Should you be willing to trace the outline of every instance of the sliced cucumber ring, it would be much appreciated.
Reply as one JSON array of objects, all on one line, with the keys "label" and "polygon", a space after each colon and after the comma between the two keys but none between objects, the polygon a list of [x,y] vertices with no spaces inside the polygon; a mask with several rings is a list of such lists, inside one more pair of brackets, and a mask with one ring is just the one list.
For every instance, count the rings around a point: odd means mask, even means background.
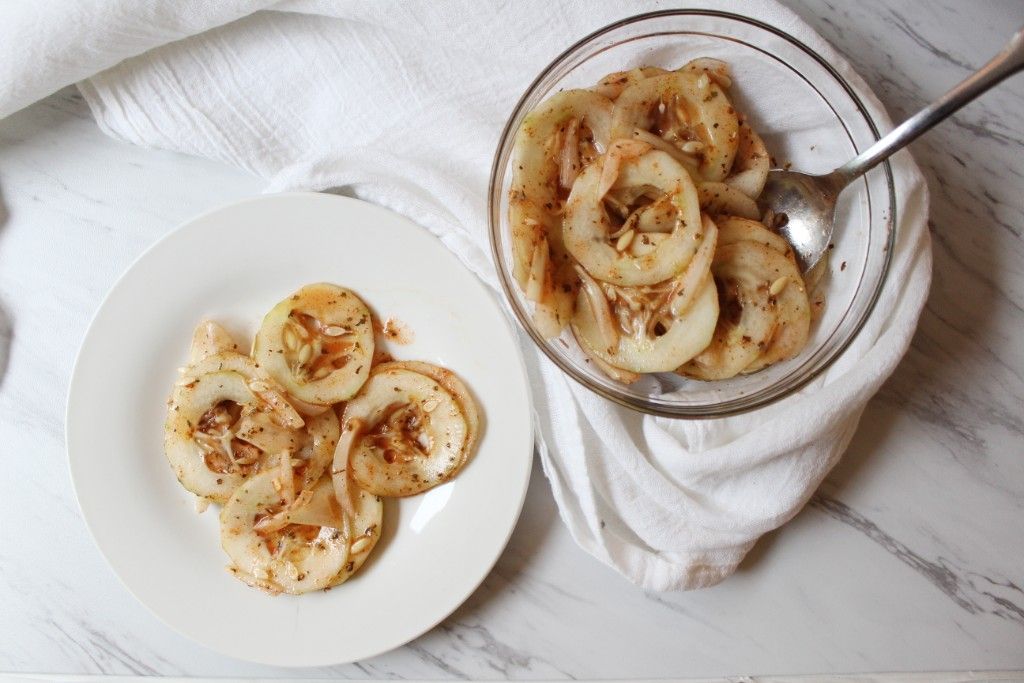
[{"label": "sliced cucumber ring", "polygon": [[767,345],[775,328],[775,315],[769,303],[769,282],[764,282],[763,269],[766,253],[779,254],[754,242],[742,242],[720,248],[711,269],[720,289],[720,313],[711,343],[698,355],[679,370],[681,374],[703,380],[724,379],[737,375],[760,355]]},{"label": "sliced cucumber ring", "polygon": [[203,358],[186,369],[186,375],[197,377],[209,373],[227,371],[236,372],[245,378],[251,391],[258,395],[270,408],[283,425],[296,430],[304,425],[304,420],[291,404],[281,388],[267,373],[262,371],[256,361],[249,357],[234,351],[223,351]]},{"label": "sliced cucumber ring", "polygon": [[711,346],[680,370],[681,374],[704,380],[729,378],[741,373],[752,372],[796,354],[806,342],[810,319],[806,291],[798,269],[790,258],[759,241],[739,241],[718,249],[712,270],[723,291],[722,311]]},{"label": "sliced cucumber ring", "polygon": [[291,524],[295,524],[349,530],[349,558],[341,572],[330,581],[329,586],[338,585],[352,576],[363,564],[376,545],[382,533],[383,503],[382,498],[359,490],[354,497],[354,507],[346,523],[346,514],[335,495],[335,487],[330,476],[324,476],[314,485],[298,496],[295,501],[273,515],[264,517],[255,524],[256,531],[265,535],[282,529]]},{"label": "sliced cucumber ring", "polygon": [[266,454],[256,447],[239,441],[231,429],[245,406],[260,405],[260,399],[251,391],[245,378],[236,372],[223,371],[205,374],[177,386],[171,398],[164,433],[164,448],[166,457],[181,484],[195,495],[218,502],[224,502],[247,475],[258,470],[266,458]]},{"label": "sliced cucumber ring", "polygon": [[232,495],[221,512],[221,545],[232,562],[232,571],[240,578],[271,591],[300,594],[328,587],[335,578],[344,571],[349,559],[349,532],[347,524],[341,523],[342,528],[289,522],[279,527],[258,527],[260,520],[276,515],[285,508],[276,471],[272,470],[251,476]]},{"label": "sliced cucumber ring", "polygon": [[705,182],[698,184],[697,189],[700,200],[700,209],[715,217],[725,214],[756,220],[760,219],[760,212],[755,201],[739,190],[724,183],[716,182]]},{"label": "sliced cucumber ring", "polygon": [[301,401],[312,404],[327,405],[347,400],[357,393],[369,374],[374,348],[374,337],[370,312],[361,299],[348,289],[322,283],[307,286],[279,303],[267,314],[255,339],[253,354],[261,368]]},{"label": "sliced cucumber ring", "polygon": [[534,302],[534,319],[545,337],[557,337],[570,318],[576,288],[576,278],[562,243],[561,217],[562,205],[581,169],[607,148],[612,105],[605,97],[586,90],[567,90],[554,95],[525,117],[516,134],[513,151],[512,176],[509,209],[514,276],[529,300]]},{"label": "sliced cucumber ring", "polygon": [[587,90],[574,89],[560,92],[545,101],[525,117],[516,134],[513,147],[513,187],[542,207],[559,200],[559,186],[567,193],[580,169],[595,157],[606,150],[609,143],[609,129],[613,107],[611,101],[601,95]]},{"label": "sliced cucumber ring", "polygon": [[796,263],[791,258],[779,257],[774,259],[773,267],[766,274],[773,279],[769,287],[776,316],[776,327],[766,350],[755,360],[743,370],[744,375],[755,372],[769,365],[789,359],[798,354],[805,346],[810,333],[811,309],[807,289]]},{"label": "sliced cucumber ring", "polygon": [[616,100],[612,120],[612,140],[630,138],[636,129],[649,131],[671,142],[685,151],[690,148],[699,159],[699,173],[702,180],[720,181],[727,177],[732,168],[738,145],[738,118],[725,93],[708,74],[688,72],[673,72],[665,75],[643,79],[625,89]]},{"label": "sliced cucumber ring", "polygon": [[452,371],[442,367],[421,361],[395,361],[389,363],[381,364],[378,369],[398,368],[407,370],[421,374],[433,379],[452,395],[458,404],[466,421],[466,440],[462,450],[462,456],[461,463],[465,463],[474,451],[482,430],[482,418],[478,405],[464,382]]},{"label": "sliced cucumber ring", "polygon": [[596,85],[589,89],[606,97],[613,101],[628,87],[650,77],[663,75],[670,72],[660,67],[643,66],[626,71],[612,72],[600,79]]},{"label": "sliced cucumber ring", "polygon": [[652,250],[637,257],[628,248],[637,235],[636,230],[627,230],[620,235],[611,222],[599,188],[602,180],[604,159],[589,166],[577,180],[567,203],[564,230],[565,245],[574,258],[596,279],[618,285],[631,286],[649,285],[665,281],[681,273],[695,254],[700,243],[701,224],[700,211],[696,189],[688,172],[668,154],[654,149],[638,156],[621,160],[612,190],[643,186],[653,188],[658,194],[669,195],[674,215],[672,232]]},{"label": "sliced cucumber ring", "polygon": [[[350,530],[349,559],[344,568],[331,582],[331,586],[341,584],[358,572],[377,544],[381,537],[383,526],[383,501],[381,497],[359,489],[354,497],[354,514],[351,519]],[[329,490],[334,496],[334,489],[332,485]]]},{"label": "sliced cucumber ring", "polygon": [[359,395],[347,404],[342,422],[343,432],[335,458],[333,472],[336,477],[347,469],[358,488],[377,495],[391,497],[415,495],[446,481],[456,474],[466,460],[463,453],[469,431],[466,417],[458,401],[436,379],[399,367],[387,367],[375,370]]},{"label": "sliced cucumber ring", "polygon": [[[612,347],[603,344],[604,335],[601,330],[590,300],[581,293],[573,323],[574,334],[587,351],[614,367],[636,373],[663,372],[672,371],[702,351],[710,343],[718,315],[718,299],[715,285],[710,277],[706,276],[689,306],[678,314],[671,314],[671,302],[667,306],[667,329],[644,324],[642,329],[635,329],[629,334],[621,334],[616,345]],[[624,310],[631,308],[628,302],[624,302]]]}]

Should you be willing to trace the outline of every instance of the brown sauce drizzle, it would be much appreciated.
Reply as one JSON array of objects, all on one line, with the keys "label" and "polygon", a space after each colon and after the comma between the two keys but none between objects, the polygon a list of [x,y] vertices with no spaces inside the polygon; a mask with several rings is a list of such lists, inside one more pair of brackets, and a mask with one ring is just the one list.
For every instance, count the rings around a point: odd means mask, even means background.
[{"label": "brown sauce drizzle", "polygon": [[406,345],[412,343],[414,339],[414,335],[410,327],[396,318],[390,317],[384,323],[381,328],[381,333],[383,337],[397,344]]}]

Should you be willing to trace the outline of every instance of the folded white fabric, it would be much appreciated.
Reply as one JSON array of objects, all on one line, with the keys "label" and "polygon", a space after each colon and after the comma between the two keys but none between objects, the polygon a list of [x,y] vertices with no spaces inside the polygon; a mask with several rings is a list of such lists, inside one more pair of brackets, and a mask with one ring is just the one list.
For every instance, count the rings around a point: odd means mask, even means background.
[{"label": "folded white fabric", "polygon": [[[137,3],[129,0],[47,3],[45,23],[28,4],[4,10],[15,19],[0,23],[1,114],[8,113],[58,87],[95,73],[79,85],[103,131],[119,139],[223,160],[269,179],[268,191],[346,187],[352,194],[402,212],[433,232],[488,284],[497,282],[486,248],[486,188],[490,163],[506,116],[533,76],[566,45],[627,13],[620,3],[547,0],[496,4],[462,0],[443,3],[286,1],[250,15],[268,3]],[[729,575],[760,535],[783,524],[803,506],[848,444],[865,403],[892,371],[908,345],[929,287],[930,267],[926,188],[913,160],[904,152],[893,160],[900,222],[891,275],[869,325],[828,373],[798,395],[752,414],[714,421],[676,421],[640,415],[608,403],[572,382],[536,352],[528,353],[539,427],[538,449],[563,519],[580,546],[647,590],[707,587]],[[771,1],[733,2],[710,5],[752,16],[787,31],[823,54],[856,87],[877,121],[889,122],[882,107],[845,61],[793,13]],[[658,1],[630,5],[630,14],[661,7]]]}]

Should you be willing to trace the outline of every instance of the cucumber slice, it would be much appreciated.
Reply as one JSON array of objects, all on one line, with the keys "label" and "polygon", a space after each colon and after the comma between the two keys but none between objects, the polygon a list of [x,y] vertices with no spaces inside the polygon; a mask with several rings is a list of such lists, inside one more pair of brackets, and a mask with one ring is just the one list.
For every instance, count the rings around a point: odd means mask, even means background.
[{"label": "cucumber slice", "polygon": [[344,523],[340,529],[334,527],[290,523],[272,530],[256,530],[257,520],[280,512],[284,506],[276,481],[277,471],[271,470],[253,476],[238,487],[221,512],[221,544],[233,564],[232,571],[242,580],[270,591],[300,594],[328,587],[335,578],[344,571],[349,559],[349,531]]},{"label": "cucumber slice", "polygon": [[[339,447],[340,452],[336,453],[333,472],[337,478],[348,469],[352,480],[361,489],[379,496],[409,496],[423,492],[452,478],[465,462],[464,451],[469,431],[465,415],[458,402],[438,381],[419,373],[397,367],[377,368],[358,396],[347,404],[343,419],[344,432]],[[336,488],[344,489],[336,479]]]},{"label": "cucumber slice", "polygon": [[605,207],[600,187],[604,164],[608,162],[608,156],[586,168],[576,181],[566,205],[566,217],[563,226],[565,246],[574,258],[596,279],[622,286],[638,286],[655,284],[671,279],[683,271],[695,254],[700,243],[701,219],[697,190],[688,172],[667,153],[652,149],[638,156],[621,160],[612,191],[635,187],[651,187],[661,194],[669,196],[673,209],[672,232],[651,251],[638,256],[625,249],[619,249],[618,240],[612,237],[616,233]]},{"label": "cucumber slice", "polygon": [[576,315],[573,320],[573,329],[577,339],[593,355],[612,366],[635,373],[664,372],[673,371],[702,351],[711,340],[718,316],[718,298],[713,280],[708,275],[700,285],[692,301],[686,309],[674,316],[668,329],[658,336],[643,334],[622,334],[613,349],[602,344],[602,335],[590,303],[582,292],[577,303]]},{"label": "cucumber slice", "polygon": [[395,361],[377,366],[378,371],[390,368],[399,368],[418,373],[433,379],[452,395],[462,411],[467,426],[466,439],[462,452],[462,464],[472,455],[482,429],[482,417],[478,406],[468,388],[454,372],[445,368],[421,361]]},{"label": "cucumber slice", "polygon": [[265,317],[254,343],[253,355],[261,367],[291,394],[304,402],[319,405],[328,405],[347,400],[356,394],[369,375],[374,348],[374,336],[370,312],[361,299],[348,289],[325,283],[306,286],[274,307]]},{"label": "cucumber slice", "polygon": [[703,380],[725,379],[741,373],[752,372],[796,354],[805,345],[809,327],[809,307],[803,282],[798,269],[790,258],[761,242],[739,241],[719,248],[711,269],[726,296],[713,340],[706,350],[678,370],[681,374]]},{"label": "cucumber slice", "polygon": [[699,154],[701,180],[722,181],[732,169],[738,145],[739,125],[738,118],[726,95],[716,82],[705,75],[688,72],[673,72],[668,74],[644,79],[626,88],[617,98],[612,118],[611,140],[629,138],[636,129],[664,133],[680,143],[684,140],[698,141],[703,145]]},{"label": "cucumber slice", "polygon": [[236,372],[225,371],[205,374],[188,383],[177,386],[171,398],[164,433],[164,446],[165,454],[180,483],[188,490],[198,496],[223,503],[247,475],[257,468],[264,455],[261,451],[256,462],[244,465],[237,464],[230,427],[236,418],[229,412],[236,406],[259,403],[258,397],[251,391],[245,378]]}]

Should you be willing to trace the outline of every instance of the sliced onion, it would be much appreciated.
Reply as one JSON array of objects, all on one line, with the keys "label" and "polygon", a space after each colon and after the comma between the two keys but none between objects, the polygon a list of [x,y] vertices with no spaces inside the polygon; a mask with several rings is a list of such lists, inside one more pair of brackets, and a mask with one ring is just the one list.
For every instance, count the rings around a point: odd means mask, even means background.
[{"label": "sliced onion", "polygon": [[616,381],[626,384],[634,383],[640,379],[640,375],[636,373],[613,366],[605,361],[592,350],[575,325],[572,326],[573,333],[582,350],[593,363],[607,376]]},{"label": "sliced onion", "polygon": [[331,471],[336,498],[347,516],[351,517],[355,515],[352,493],[353,485],[351,481],[350,460],[353,447],[364,432],[367,426],[364,420],[358,417],[354,417],[349,419],[344,423],[335,453]]},{"label": "sliced onion", "polygon": [[280,452],[284,450],[294,451],[298,450],[302,436],[299,432],[281,426],[265,412],[252,412],[242,415],[239,421],[232,427],[236,437],[253,445],[265,452]]},{"label": "sliced onion", "polygon": [[581,280],[583,292],[597,325],[598,341],[600,348],[604,349],[609,353],[614,353],[619,344],[619,332],[611,316],[608,302],[602,289],[581,265],[576,267]]},{"label": "sliced onion", "polygon": [[676,295],[669,298],[666,304],[668,309],[666,313],[672,317],[679,317],[691,306],[696,297],[701,285],[706,279],[711,268],[718,241],[718,230],[715,224],[706,214],[702,214],[703,235],[701,245],[687,269],[681,277],[675,291]]},{"label": "sliced onion", "polygon": [[692,175],[696,176],[698,172],[700,161],[696,156],[684,152],[678,147],[667,140],[642,129],[638,128],[633,131],[634,138],[651,145],[651,147],[667,153],[687,169]]},{"label": "sliced onion", "polygon": [[573,117],[568,123],[566,128],[559,158],[559,183],[563,188],[570,189],[580,170],[578,128],[579,130],[579,119]]},{"label": "sliced onion", "polygon": [[239,347],[225,328],[215,321],[205,320],[198,325],[194,332],[190,349],[189,364],[194,364],[210,356],[224,352],[237,352]]},{"label": "sliced onion", "polygon": [[545,287],[544,286],[548,273],[548,267],[549,247],[546,239],[541,236],[534,249],[530,271],[526,287],[526,296],[528,300],[536,302],[542,301]]},{"label": "sliced onion", "polygon": [[635,159],[650,150],[651,146],[645,142],[627,139],[619,139],[611,143],[608,151],[605,155],[600,178],[597,189],[596,197],[599,201],[605,196],[617,180],[622,162],[628,159]]}]

